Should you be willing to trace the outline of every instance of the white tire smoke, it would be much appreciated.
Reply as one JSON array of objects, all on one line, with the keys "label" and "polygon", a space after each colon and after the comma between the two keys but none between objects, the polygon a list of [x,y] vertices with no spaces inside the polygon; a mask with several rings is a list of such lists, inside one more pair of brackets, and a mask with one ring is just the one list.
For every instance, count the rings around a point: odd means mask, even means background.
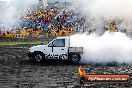
[{"label": "white tire smoke", "polygon": [[108,63],[112,62],[125,63],[132,63],[132,40],[127,37],[124,33],[116,32],[105,32],[104,35],[100,36],[101,37],[94,35],[78,34],[71,36],[71,46],[75,46],[75,47],[79,46],[80,47],[84,47],[84,52],[82,56],[81,63]]}]

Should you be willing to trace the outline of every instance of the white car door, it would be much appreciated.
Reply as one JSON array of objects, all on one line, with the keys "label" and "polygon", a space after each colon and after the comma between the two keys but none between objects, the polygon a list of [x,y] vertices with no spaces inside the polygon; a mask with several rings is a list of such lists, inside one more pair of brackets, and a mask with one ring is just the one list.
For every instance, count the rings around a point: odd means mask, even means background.
[{"label": "white car door", "polygon": [[[47,58],[50,59],[68,59],[68,39],[64,39],[66,38],[62,39],[56,39],[52,42],[49,44],[47,50],[48,48],[47,52],[48,50],[47,55],[48,55]],[[49,49],[50,49],[50,50],[49,51]]]}]

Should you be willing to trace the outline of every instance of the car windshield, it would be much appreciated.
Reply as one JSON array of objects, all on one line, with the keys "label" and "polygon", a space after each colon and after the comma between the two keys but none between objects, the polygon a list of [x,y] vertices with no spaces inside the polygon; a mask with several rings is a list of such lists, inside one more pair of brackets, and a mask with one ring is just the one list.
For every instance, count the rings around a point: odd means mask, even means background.
[{"label": "car windshield", "polygon": [[58,39],[54,40],[51,44],[50,42],[49,47],[65,47],[65,39]]}]

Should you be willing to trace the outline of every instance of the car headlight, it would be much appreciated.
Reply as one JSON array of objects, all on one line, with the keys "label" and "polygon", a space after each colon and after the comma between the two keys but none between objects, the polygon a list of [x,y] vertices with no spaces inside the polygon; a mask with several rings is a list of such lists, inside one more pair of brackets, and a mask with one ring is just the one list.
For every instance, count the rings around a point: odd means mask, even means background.
[{"label": "car headlight", "polygon": [[29,53],[31,48],[28,48],[27,51]]}]

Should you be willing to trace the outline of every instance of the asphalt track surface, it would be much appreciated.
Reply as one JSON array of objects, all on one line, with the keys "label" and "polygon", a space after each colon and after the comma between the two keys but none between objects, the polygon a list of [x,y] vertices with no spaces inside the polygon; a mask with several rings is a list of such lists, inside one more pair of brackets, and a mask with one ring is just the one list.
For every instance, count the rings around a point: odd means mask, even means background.
[{"label": "asphalt track surface", "polygon": [[[23,44],[23,46],[12,46],[0,47],[0,88],[132,88],[132,84],[131,79],[129,83],[87,83],[83,85],[79,85],[77,82],[77,69],[80,65],[81,64],[74,64],[70,62],[62,61],[51,60],[43,61],[38,63],[33,61],[30,61],[27,56],[27,51],[29,46],[26,46],[26,48]],[[105,65],[95,64],[90,64],[90,63],[86,65],[82,65],[85,68],[87,68],[87,73],[92,74],[127,74],[132,75],[132,65],[124,64],[109,64]]]}]

